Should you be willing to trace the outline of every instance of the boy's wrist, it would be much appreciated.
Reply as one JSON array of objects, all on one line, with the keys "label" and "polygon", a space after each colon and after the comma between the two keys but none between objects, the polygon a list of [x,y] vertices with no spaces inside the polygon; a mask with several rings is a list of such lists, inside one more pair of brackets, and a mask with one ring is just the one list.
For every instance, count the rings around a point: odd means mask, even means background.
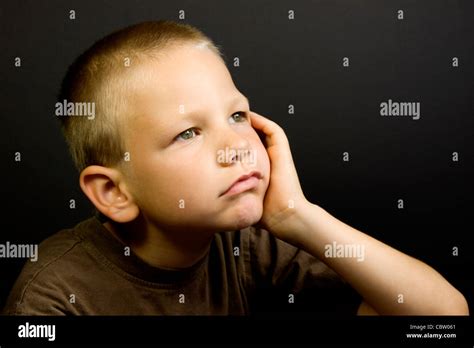
[{"label": "boy's wrist", "polygon": [[293,207],[289,207],[282,212],[278,218],[278,222],[269,227],[269,231],[278,238],[297,247],[302,248],[307,244],[307,240],[310,234],[310,228],[311,220],[315,214],[319,214],[322,209],[317,205],[305,200],[295,203]]},{"label": "boy's wrist", "polygon": [[324,210],[319,206],[308,201],[306,201],[296,213],[292,222],[291,230],[293,231],[294,239],[293,244],[298,247],[302,249],[307,249],[309,243],[309,239],[314,238],[314,228],[313,223],[314,219],[319,220],[319,217],[322,217]]}]

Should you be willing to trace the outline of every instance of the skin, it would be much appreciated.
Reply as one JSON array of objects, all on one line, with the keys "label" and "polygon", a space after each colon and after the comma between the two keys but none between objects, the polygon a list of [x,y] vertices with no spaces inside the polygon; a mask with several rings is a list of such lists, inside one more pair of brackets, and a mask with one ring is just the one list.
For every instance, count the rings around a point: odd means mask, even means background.
[{"label": "skin", "polygon": [[[469,315],[468,307],[464,296],[431,267],[386,245],[338,220],[320,207],[308,201],[303,193],[293,161],[288,140],[282,128],[272,121],[250,110],[247,99],[237,90],[225,65],[214,53],[206,49],[185,46],[171,49],[159,62],[151,61],[142,64],[137,69],[137,85],[130,97],[134,112],[127,125],[125,139],[132,160],[114,168],[95,166],[86,167],[80,177],[81,188],[98,209],[116,223],[106,223],[105,227],[115,236],[129,246],[140,258],[154,266],[177,269],[191,266],[207,253],[214,233],[221,231],[238,229],[253,225],[266,229],[276,237],[305,250],[323,261],[343,277],[364,299],[359,308],[359,315],[381,314],[386,315]],[[323,247],[334,242],[341,244],[359,244],[365,247],[365,260],[359,263],[353,258],[326,258]],[[258,169],[263,175],[256,188],[231,197],[219,195],[240,176]],[[226,148],[255,150],[257,160],[252,165],[238,157],[235,161],[221,162],[217,161],[218,151]],[[172,141],[177,135],[194,126],[196,131],[186,132],[187,137]],[[184,119],[196,110],[195,119]],[[243,110],[244,119],[233,114]],[[403,294],[404,302],[398,303],[398,294]],[[184,105],[184,113],[179,113],[180,105]],[[261,142],[258,133],[265,139],[265,145]],[[180,208],[180,200],[184,200],[184,209]]]},{"label": "skin", "polygon": [[[218,56],[208,49],[185,46],[172,49],[158,61],[148,60],[140,64],[135,71],[135,87],[129,97],[134,112],[125,129],[126,150],[130,153],[130,161],[117,168],[90,166],[81,173],[81,188],[102,213],[120,224],[105,224],[113,234],[126,243],[140,257],[152,265],[173,268],[189,267],[206,254],[214,233],[221,231],[241,229],[260,221],[263,209],[263,201],[270,177],[270,165],[268,155],[255,129],[251,126],[248,100],[235,86],[225,65]],[[263,176],[256,188],[232,197],[219,196],[237,179],[253,170],[259,170]],[[219,162],[219,151],[224,149],[251,150],[257,156],[254,162],[229,158]],[[190,129],[185,138],[181,133]]]},{"label": "skin", "polygon": [[[334,217],[322,208],[308,201],[304,196],[299,183],[287,138],[282,128],[275,123],[256,113],[252,113],[252,125],[265,133],[268,153],[271,161],[271,181],[265,199],[262,220],[257,224],[271,232],[274,236],[301,248],[323,261],[349,283],[364,299],[358,310],[358,315],[469,315],[468,305],[463,295],[431,267],[416,259],[400,252],[360,231],[355,229]],[[365,259],[359,263],[356,258],[344,257],[331,258],[325,256],[325,246],[334,242],[340,245],[363,245],[365,249]],[[403,295],[403,302],[399,303],[399,295]],[[289,199],[294,203],[288,204]]]}]

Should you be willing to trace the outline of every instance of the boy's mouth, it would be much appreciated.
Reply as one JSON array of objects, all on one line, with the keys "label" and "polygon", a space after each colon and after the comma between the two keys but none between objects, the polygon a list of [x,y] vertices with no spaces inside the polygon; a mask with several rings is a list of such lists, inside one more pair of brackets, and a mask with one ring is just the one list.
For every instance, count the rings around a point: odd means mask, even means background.
[{"label": "boy's mouth", "polygon": [[235,195],[254,188],[258,186],[259,182],[264,176],[258,171],[252,171],[249,173],[241,176],[236,180],[223,192],[218,196],[230,196]]}]

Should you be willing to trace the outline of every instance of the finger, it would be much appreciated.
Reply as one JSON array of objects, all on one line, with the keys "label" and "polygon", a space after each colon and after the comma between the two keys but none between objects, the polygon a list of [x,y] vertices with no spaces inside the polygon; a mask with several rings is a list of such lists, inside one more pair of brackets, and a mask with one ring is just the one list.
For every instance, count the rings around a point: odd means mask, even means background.
[{"label": "finger", "polygon": [[288,141],[284,132],[282,128],[276,123],[256,113],[251,111],[250,114],[252,127],[263,132],[265,134],[266,138],[267,145],[270,147],[271,146],[277,145],[281,143],[287,143]]},{"label": "finger", "polygon": [[253,127],[263,131],[264,133],[269,135],[274,132],[274,129],[279,126],[274,122],[269,119],[262,116],[254,112],[250,111],[251,123]]}]

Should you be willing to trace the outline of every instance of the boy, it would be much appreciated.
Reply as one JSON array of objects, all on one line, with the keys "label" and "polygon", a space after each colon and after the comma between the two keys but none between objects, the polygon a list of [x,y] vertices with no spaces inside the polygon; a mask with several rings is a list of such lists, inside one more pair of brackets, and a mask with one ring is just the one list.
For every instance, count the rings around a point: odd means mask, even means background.
[{"label": "boy", "polygon": [[[82,222],[72,229],[62,231],[41,243],[38,262],[25,265],[10,295],[3,313],[17,315],[115,315],[164,314],[242,315],[257,312],[268,305],[275,309],[308,304],[314,305],[314,311],[354,314],[410,315],[469,315],[464,296],[432,268],[348,226],[304,198],[284,131],[275,123],[251,111],[247,100],[236,88],[217,47],[201,32],[190,26],[167,21],[143,23],[121,30],[96,43],[71,66],[64,80],[59,100],[64,105],[72,105],[71,112],[59,115],[74,161],[80,172],[80,186],[101,215]],[[342,290],[335,302],[324,305],[329,292],[347,288],[347,283],[360,295]],[[93,106],[94,115],[78,116],[78,105]]]}]

